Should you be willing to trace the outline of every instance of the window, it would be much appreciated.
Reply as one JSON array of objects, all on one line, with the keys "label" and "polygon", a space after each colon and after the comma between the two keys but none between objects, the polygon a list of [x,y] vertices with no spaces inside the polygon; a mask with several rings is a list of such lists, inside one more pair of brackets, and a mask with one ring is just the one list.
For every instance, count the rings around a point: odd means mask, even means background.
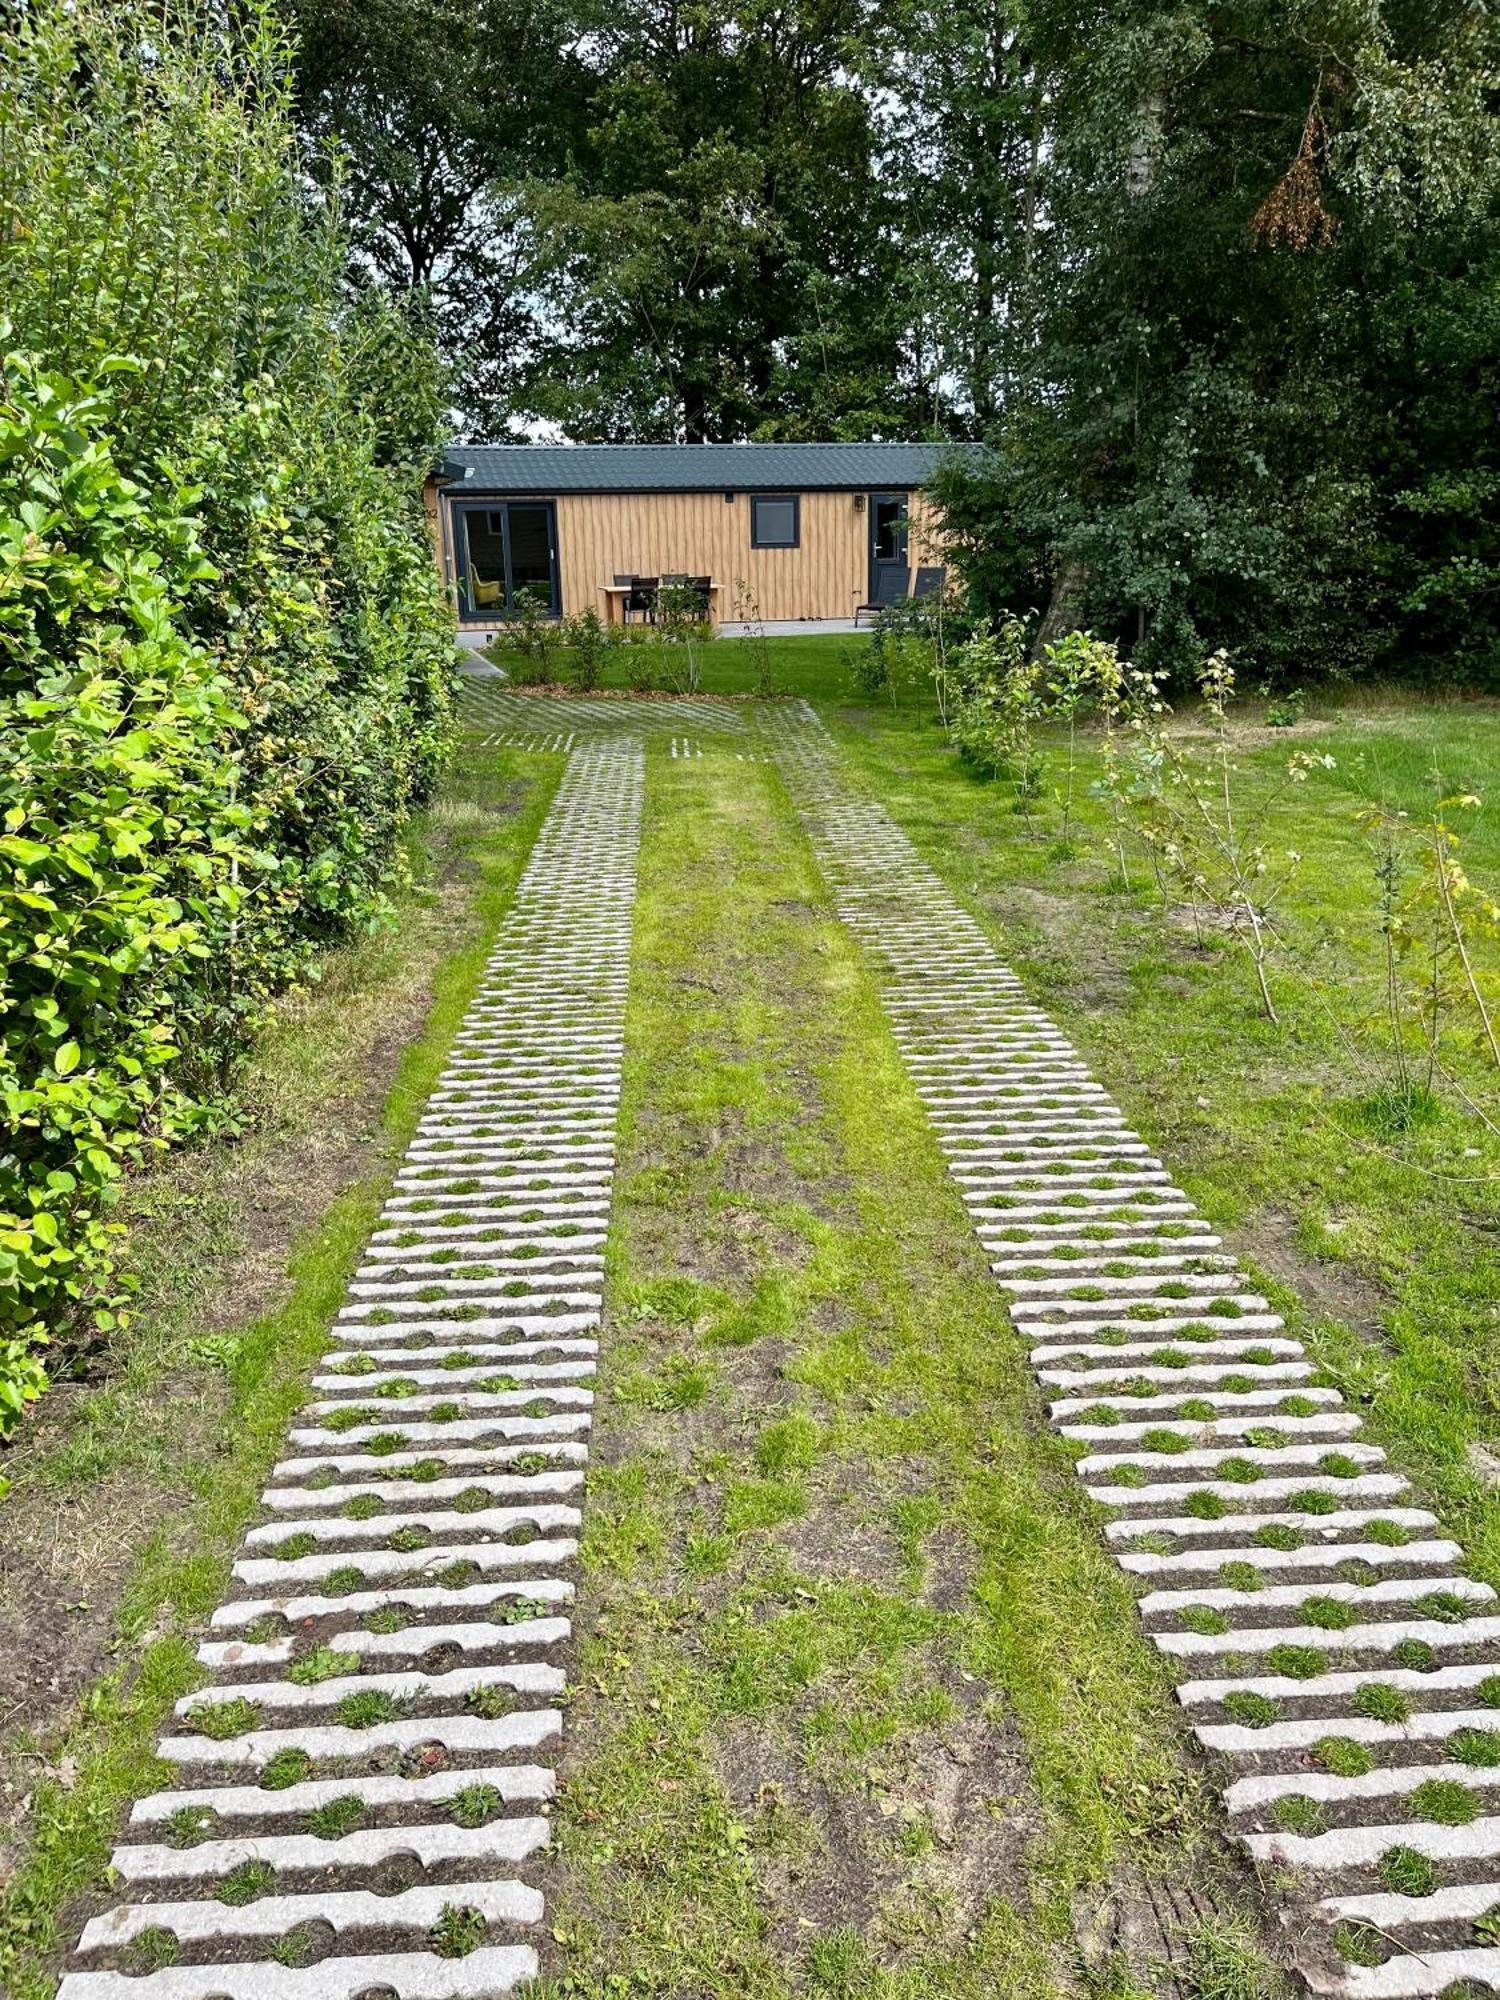
[{"label": "window", "polygon": [[561,611],[553,508],[551,502],[513,502],[454,505],[454,553],[462,616],[471,620],[516,617],[524,600],[536,605],[545,615],[558,616]]},{"label": "window", "polygon": [[799,501],[796,495],[751,495],[751,548],[795,548],[799,546]]}]

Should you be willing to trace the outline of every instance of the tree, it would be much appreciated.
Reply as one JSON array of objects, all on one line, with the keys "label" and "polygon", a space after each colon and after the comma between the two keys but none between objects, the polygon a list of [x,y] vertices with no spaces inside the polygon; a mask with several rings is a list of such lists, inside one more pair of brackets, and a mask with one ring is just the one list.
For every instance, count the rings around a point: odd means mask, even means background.
[{"label": "tree", "polygon": [[886,435],[932,424],[934,392],[914,361],[899,253],[896,197],[878,177],[873,107],[852,68],[873,28],[867,0],[796,0],[786,7],[757,0],[711,0],[688,11],[663,0],[629,0],[597,37],[587,137],[564,181],[534,189],[529,213],[550,264],[549,300],[556,330],[531,381],[530,406],[582,436],[697,440],[780,435]]},{"label": "tree", "polygon": [[531,274],[536,248],[515,185],[525,177],[545,178],[561,172],[576,134],[589,81],[576,52],[578,25],[565,0],[294,0],[299,39],[298,114],[316,171],[339,182],[354,250],[354,280],[420,296],[458,373],[461,398],[474,422],[501,426],[537,325]]}]

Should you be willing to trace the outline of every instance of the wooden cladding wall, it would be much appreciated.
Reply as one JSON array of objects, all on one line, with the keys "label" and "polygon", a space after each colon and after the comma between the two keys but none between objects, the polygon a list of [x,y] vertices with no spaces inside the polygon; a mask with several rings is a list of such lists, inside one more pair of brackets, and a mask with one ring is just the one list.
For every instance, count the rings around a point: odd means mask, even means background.
[{"label": "wooden cladding wall", "polygon": [[[572,617],[589,608],[607,616],[608,600],[600,587],[625,574],[655,575],[677,572],[708,576],[721,587],[714,597],[715,617],[726,620],[746,615],[746,597],[765,620],[847,619],[869,594],[869,504],[857,509],[850,491],[807,491],[800,495],[800,545],[794,549],[752,549],[749,493],[737,492],[732,502],[715,493],[561,494],[555,500],[563,614]],[[912,566],[939,560],[933,513],[919,493],[911,494],[908,560]]]},{"label": "wooden cladding wall", "polygon": [[[616,575],[682,572],[709,576],[721,586],[714,603],[720,619],[746,615],[737,604],[741,586],[765,620],[848,618],[869,593],[869,513],[855,506],[855,494],[843,492],[807,492],[800,495],[800,545],[794,549],[751,548],[750,495],[740,492],[728,503],[721,492],[558,496],[557,509],[564,612],[573,616],[591,605],[603,615],[606,602],[599,589]],[[914,567],[931,539],[931,516],[920,495],[912,495],[911,559]]]}]

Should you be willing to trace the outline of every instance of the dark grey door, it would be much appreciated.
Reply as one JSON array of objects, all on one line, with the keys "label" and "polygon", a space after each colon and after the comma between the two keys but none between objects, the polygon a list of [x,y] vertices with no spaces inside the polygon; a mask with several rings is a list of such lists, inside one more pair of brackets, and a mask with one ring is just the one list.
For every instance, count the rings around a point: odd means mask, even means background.
[{"label": "dark grey door", "polygon": [[909,594],[907,495],[903,493],[870,493],[868,503],[870,534],[870,603],[884,605],[899,602]]},{"label": "dark grey door", "polygon": [[462,616],[471,618],[515,616],[523,593],[549,615],[561,615],[554,507],[550,501],[500,501],[457,505],[454,510],[455,554]]}]

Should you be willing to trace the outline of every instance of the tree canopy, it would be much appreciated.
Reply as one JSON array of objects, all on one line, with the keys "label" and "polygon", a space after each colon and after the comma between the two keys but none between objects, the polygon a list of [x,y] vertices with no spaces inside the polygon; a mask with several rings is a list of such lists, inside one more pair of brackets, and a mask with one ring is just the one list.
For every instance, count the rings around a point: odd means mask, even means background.
[{"label": "tree canopy", "polygon": [[977,436],[996,447],[989,468],[948,492],[964,562],[986,604],[1090,621],[1152,661],[1182,669],[1209,644],[1232,644],[1265,672],[1343,672],[1422,657],[1480,676],[1495,673],[1500,557],[1495,503],[1500,59],[1492,17],[1457,0],[922,0],[629,0],[605,10],[586,0],[300,1],[304,122],[318,159],[337,141],[362,277],[424,294],[462,381],[462,421],[476,435],[544,422],[577,439]]}]

